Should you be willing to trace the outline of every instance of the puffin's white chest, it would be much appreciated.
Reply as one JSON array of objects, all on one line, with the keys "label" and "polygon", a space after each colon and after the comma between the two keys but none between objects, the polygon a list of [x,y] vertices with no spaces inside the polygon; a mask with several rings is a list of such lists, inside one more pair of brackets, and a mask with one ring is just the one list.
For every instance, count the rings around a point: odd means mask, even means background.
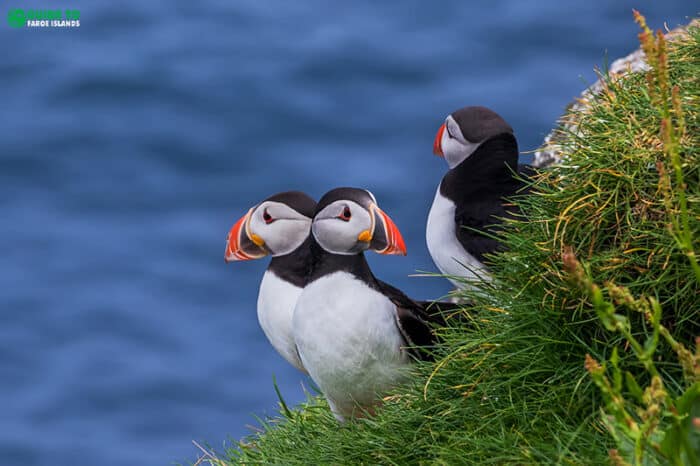
[{"label": "puffin's white chest", "polygon": [[346,272],[334,272],[307,285],[299,298],[294,315],[294,332],[298,349],[304,365],[313,379],[328,399],[335,414],[340,418],[351,415],[356,404],[368,407],[377,402],[378,396],[402,380],[408,357],[401,348],[403,340],[397,327],[395,306],[389,299]]},{"label": "puffin's white chest", "polygon": [[[483,264],[465,250],[457,238],[456,233],[455,213],[456,207],[452,201],[441,195],[439,185],[428,217],[426,232],[427,247],[434,262],[442,274],[464,277],[470,280],[483,280],[489,277],[488,272]],[[457,288],[461,288],[465,285],[457,281],[451,280]]]},{"label": "puffin's white chest", "polygon": [[257,313],[259,322],[265,334],[272,345],[288,362],[300,370],[306,372],[298,356],[293,335],[292,320],[296,303],[303,289],[280,278],[270,271],[266,271],[261,282],[257,305]]}]

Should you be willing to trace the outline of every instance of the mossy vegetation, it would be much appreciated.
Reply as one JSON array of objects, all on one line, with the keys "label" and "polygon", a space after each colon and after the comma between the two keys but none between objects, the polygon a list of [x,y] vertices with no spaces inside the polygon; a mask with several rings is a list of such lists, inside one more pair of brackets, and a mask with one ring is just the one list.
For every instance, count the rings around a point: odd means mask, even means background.
[{"label": "mossy vegetation", "polygon": [[700,335],[700,272],[697,255],[700,230],[700,28],[694,27],[670,44],[654,36],[638,16],[642,31],[640,38],[652,70],[618,79],[606,78],[604,89],[573,117],[578,122],[576,133],[566,135],[563,162],[537,176],[530,194],[512,200],[521,207],[522,219],[510,222],[502,237],[509,250],[492,258],[493,282],[479,291],[462,293],[476,304],[465,312],[468,319],[439,330],[444,339],[433,363],[416,363],[414,383],[396,389],[376,415],[339,425],[321,397],[311,397],[304,405],[290,410],[281,402],[280,418],[264,421],[262,431],[205,460],[213,464],[494,464],[513,463],[606,464],[697,464],[700,453],[700,358],[695,337]]}]

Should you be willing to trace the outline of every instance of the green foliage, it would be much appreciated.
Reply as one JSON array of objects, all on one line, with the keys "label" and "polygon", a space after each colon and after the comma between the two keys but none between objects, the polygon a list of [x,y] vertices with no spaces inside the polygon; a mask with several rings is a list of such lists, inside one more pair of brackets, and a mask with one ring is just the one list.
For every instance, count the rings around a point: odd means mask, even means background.
[{"label": "green foliage", "polygon": [[699,334],[700,284],[695,253],[700,225],[700,30],[691,27],[689,35],[670,44],[642,42],[656,74],[605,79],[605,88],[574,116],[578,129],[567,136],[564,163],[542,173],[533,183],[531,194],[513,199],[523,213],[522,220],[510,221],[502,237],[509,251],[492,257],[493,282],[461,295],[475,303],[447,328],[438,329],[444,340],[435,363],[416,363],[413,383],[396,389],[376,415],[338,425],[322,398],[311,396],[304,405],[290,411],[282,401],[280,418],[263,421],[261,431],[230,447],[219,459],[207,458],[212,464],[531,464],[599,464],[607,462],[649,464],[659,461],[692,463],[698,436],[698,354],[687,351]]},{"label": "green foliage", "polygon": [[[614,347],[609,361],[612,367],[612,382],[606,375],[606,367],[587,354],[585,366],[606,401],[603,413],[606,427],[614,438],[618,448],[609,451],[611,462],[618,465],[672,464],[700,466],[700,337],[695,338],[696,351],[693,355],[682,342],[677,341],[661,321],[662,307],[654,297],[634,298],[628,288],[609,282],[602,288],[597,285],[576,258],[572,250],[564,252],[564,264],[574,284],[587,294],[605,330],[622,334],[625,342],[650,378],[650,383],[643,391],[632,372],[625,371],[625,387],[623,387],[618,348]],[[642,16],[635,11],[635,16],[642,29],[640,40],[650,66],[647,76],[647,86],[653,107],[659,115],[664,158],[656,161],[656,166],[659,176],[659,187],[666,212],[668,234],[675,242],[676,248],[685,255],[696,285],[700,284],[700,269],[696,260],[692,216],[696,213],[688,208],[685,178],[680,142],[685,132],[685,121],[679,84],[671,87],[664,35],[659,33],[655,39]],[[657,369],[655,360],[661,337],[676,354],[677,362],[682,371],[682,377],[663,376]],[[628,316],[617,312],[621,308],[641,314],[647,324],[646,330],[636,337],[632,332],[633,326]],[[670,165],[675,175],[674,184],[666,170],[665,165]],[[674,394],[668,392],[664,378],[673,383]],[[697,319],[697,306],[693,316]]]}]

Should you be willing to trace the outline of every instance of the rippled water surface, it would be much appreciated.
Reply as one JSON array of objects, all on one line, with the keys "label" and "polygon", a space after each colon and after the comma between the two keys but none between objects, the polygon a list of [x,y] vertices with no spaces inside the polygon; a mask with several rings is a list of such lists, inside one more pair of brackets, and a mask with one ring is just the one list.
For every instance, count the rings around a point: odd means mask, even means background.
[{"label": "rippled water surface", "polygon": [[379,6],[377,2],[129,1],[122,2],[22,3],[19,8],[79,8],[82,27],[71,30],[12,29],[4,20],[0,26],[3,58],[0,62],[0,258],[0,465],[165,464],[195,460],[192,438],[220,448],[227,439],[243,437],[256,416],[275,414],[274,375],[288,403],[302,401],[307,381],[272,350],[258,326],[255,313],[257,286],[267,261],[223,264],[224,236],[235,220],[260,199],[280,190],[301,189],[316,197],[338,184],[369,187],[404,233],[409,257],[369,257],[376,274],[418,298],[438,297],[450,290],[446,280],[408,277],[417,270],[435,271],[424,243],[424,226],[432,196],[446,166],[430,153],[433,135],[446,114],[465,104],[485,104],[502,114],[514,127],[523,151],[535,149],[567,103],[594,79],[593,67],[630,52],[637,45],[631,7],[641,8],[654,28],[678,24],[697,11],[696,2],[581,2],[500,0],[473,6],[461,1],[430,3],[416,0]]}]

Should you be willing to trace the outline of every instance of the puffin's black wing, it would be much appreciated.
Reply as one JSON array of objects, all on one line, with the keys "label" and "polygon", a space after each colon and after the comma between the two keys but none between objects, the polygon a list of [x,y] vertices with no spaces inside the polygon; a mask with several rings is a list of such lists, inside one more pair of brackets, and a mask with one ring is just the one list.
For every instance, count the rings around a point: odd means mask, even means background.
[{"label": "puffin's black wing", "polygon": [[426,351],[422,351],[418,348],[426,348],[436,344],[438,339],[432,330],[431,324],[446,326],[445,313],[459,310],[462,305],[446,302],[414,301],[397,288],[387,283],[377,279],[376,281],[380,292],[389,298],[397,308],[397,326],[408,346],[411,346],[410,350],[413,355],[422,360],[432,360],[433,356]]},{"label": "puffin's black wing", "polygon": [[397,326],[412,354],[419,359],[426,360],[430,360],[434,358],[426,351],[419,350],[419,348],[433,346],[437,341],[435,336],[426,318],[424,310],[419,304],[407,296],[400,290],[388,283],[377,280],[380,292],[386,296],[393,302],[396,307],[396,320]]},{"label": "puffin's black wing", "polygon": [[[501,219],[511,217],[516,213],[515,207],[502,198],[496,203],[488,197],[480,198],[477,194],[469,199],[465,199],[457,207],[455,212],[456,235],[458,240],[469,253],[481,262],[485,259],[484,254],[497,252],[503,249],[499,240],[492,236],[500,231]],[[499,185],[482,186],[483,194],[493,190],[497,192],[508,193],[505,197],[510,197],[514,195],[526,194],[525,183],[520,178],[527,179],[538,172],[533,166],[520,164],[518,168],[518,174],[503,180]]]},{"label": "puffin's black wing", "polygon": [[466,306],[470,306],[470,303],[456,303],[448,301],[436,301],[414,300],[406,295],[399,289],[388,283],[375,278],[381,292],[391,299],[394,304],[409,308],[416,312],[420,318],[428,323],[443,326],[447,326],[447,316],[460,311]]},{"label": "puffin's black wing", "polygon": [[406,343],[407,349],[410,353],[418,359],[429,361],[435,358],[426,350],[436,344],[437,340],[427,323],[410,310],[397,304],[396,309],[396,317],[397,326]]},{"label": "puffin's black wing", "polygon": [[480,262],[484,262],[485,254],[496,252],[500,246],[500,242],[491,236],[498,231],[499,218],[504,216],[506,212],[501,204],[492,202],[482,202],[476,200],[472,202],[460,204],[455,211],[455,220],[456,236],[463,248]]}]

